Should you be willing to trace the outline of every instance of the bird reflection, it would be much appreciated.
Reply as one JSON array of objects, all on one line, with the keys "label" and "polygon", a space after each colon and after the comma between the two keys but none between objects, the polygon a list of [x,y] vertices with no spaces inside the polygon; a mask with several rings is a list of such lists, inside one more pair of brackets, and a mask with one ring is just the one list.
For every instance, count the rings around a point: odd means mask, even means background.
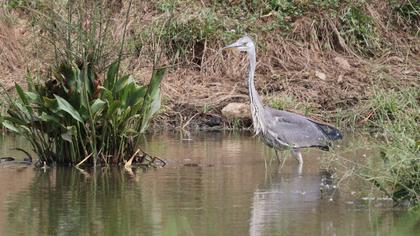
[{"label": "bird reflection", "polygon": [[[271,171],[266,181],[262,186],[258,187],[254,193],[252,202],[250,226],[250,235],[280,235],[284,234],[289,230],[293,230],[293,232],[300,232],[296,228],[301,227],[300,222],[304,221],[305,225],[311,222],[311,218],[316,217],[314,213],[319,207],[319,201],[321,194],[319,189],[320,177],[318,171],[305,170],[306,174],[302,175],[302,165],[287,165],[283,167],[279,165]],[[308,220],[302,219],[303,218],[308,218]]]}]

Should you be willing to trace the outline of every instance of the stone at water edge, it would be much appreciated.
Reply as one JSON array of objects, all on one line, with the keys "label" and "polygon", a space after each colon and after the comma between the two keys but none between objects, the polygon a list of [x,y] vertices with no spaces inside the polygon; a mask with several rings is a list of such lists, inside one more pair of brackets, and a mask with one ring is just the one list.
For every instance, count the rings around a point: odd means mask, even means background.
[{"label": "stone at water edge", "polygon": [[342,69],[349,70],[351,69],[351,65],[349,63],[345,58],[339,57],[338,56],[334,58],[334,60]]},{"label": "stone at water edge", "polygon": [[325,73],[319,71],[315,71],[315,76],[320,79],[322,80],[326,80],[327,77]]},{"label": "stone at water edge", "polygon": [[251,118],[251,114],[249,105],[248,104],[240,103],[230,103],[224,107],[221,112],[224,117],[230,120],[232,120],[236,118],[243,119],[249,119]]}]

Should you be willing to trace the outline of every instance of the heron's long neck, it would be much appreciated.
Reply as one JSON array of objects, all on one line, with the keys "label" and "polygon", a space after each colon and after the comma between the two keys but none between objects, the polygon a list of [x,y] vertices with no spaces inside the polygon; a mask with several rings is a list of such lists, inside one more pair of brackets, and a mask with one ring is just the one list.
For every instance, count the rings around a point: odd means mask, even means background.
[{"label": "heron's long neck", "polygon": [[255,51],[252,53],[248,54],[250,66],[249,67],[249,73],[248,80],[249,94],[251,101],[252,104],[258,106],[256,107],[262,108],[263,106],[257,91],[256,92],[254,81],[254,77],[256,65],[256,60]]},{"label": "heron's long neck", "polygon": [[252,117],[253,119],[254,130],[257,134],[262,131],[263,128],[264,130],[263,124],[261,120],[262,115],[260,114],[263,110],[263,105],[257,91],[256,92],[254,81],[254,76],[256,65],[256,61],[255,50],[249,52],[248,56],[249,60],[249,71],[248,82],[249,94],[251,106]]}]

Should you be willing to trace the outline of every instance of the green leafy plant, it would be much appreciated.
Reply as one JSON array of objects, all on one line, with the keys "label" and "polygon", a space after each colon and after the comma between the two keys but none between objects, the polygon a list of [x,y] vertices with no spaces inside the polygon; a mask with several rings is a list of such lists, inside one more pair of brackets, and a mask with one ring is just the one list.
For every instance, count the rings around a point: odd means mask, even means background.
[{"label": "green leafy plant", "polygon": [[[98,161],[105,163],[122,163],[135,157],[139,152],[140,135],[145,132],[152,117],[160,108],[160,94],[159,87],[164,75],[165,70],[157,67],[158,55],[155,60],[153,72],[149,84],[141,85],[130,75],[121,75],[120,65],[123,59],[124,45],[131,3],[129,0],[120,41],[109,35],[113,26],[110,20],[113,16],[112,5],[109,1],[42,1],[46,7],[41,9],[26,8],[38,19],[39,26],[47,32],[46,41],[51,43],[55,57],[48,73],[33,77],[27,76],[27,91],[23,90],[19,84],[15,85],[17,97],[9,97],[9,102],[6,106],[7,113],[1,117],[1,122],[7,129],[27,138],[41,162],[73,164],[82,163],[87,160],[94,164]],[[119,46],[115,51],[115,43]]]},{"label": "green leafy plant", "polygon": [[63,64],[55,72],[55,78],[49,80],[45,83],[34,83],[31,77],[28,77],[28,91],[24,92],[22,88],[16,84],[17,99],[11,98],[7,114],[2,117],[2,124],[8,129],[26,137],[41,160],[49,163],[54,162],[76,164],[88,156],[93,156],[107,163],[117,163],[129,159],[139,146],[139,135],[145,132],[152,115],[159,109],[160,101],[159,86],[164,74],[164,69],[155,69],[148,85],[139,85],[131,75],[117,76],[118,62],[114,62],[109,68],[105,79],[102,85],[98,75],[93,72],[93,68],[80,68],[76,65]]}]

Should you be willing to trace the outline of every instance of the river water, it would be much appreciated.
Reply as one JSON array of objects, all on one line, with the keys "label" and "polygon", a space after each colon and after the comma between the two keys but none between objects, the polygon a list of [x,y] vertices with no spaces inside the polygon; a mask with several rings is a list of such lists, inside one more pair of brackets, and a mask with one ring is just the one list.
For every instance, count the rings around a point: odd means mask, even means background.
[{"label": "river water", "polygon": [[[167,167],[149,170],[135,169],[131,172],[118,168],[87,169],[83,171],[72,168],[52,168],[44,171],[22,166],[0,166],[0,235],[224,235],[382,235],[415,235],[420,232],[419,217],[414,217],[403,210],[392,207],[392,203],[361,203],[348,191],[336,190],[333,195],[320,193],[321,178],[319,167],[321,151],[315,150],[304,152],[304,167],[299,171],[296,161],[289,157],[282,168],[266,160],[275,154],[248,133],[229,133],[213,132],[183,136],[179,134],[165,134],[148,137],[144,147],[149,152],[168,160]],[[28,147],[22,139],[7,137],[0,140],[0,154],[18,156],[23,154],[10,151],[10,147]],[[360,185],[353,188],[360,189]]]}]

